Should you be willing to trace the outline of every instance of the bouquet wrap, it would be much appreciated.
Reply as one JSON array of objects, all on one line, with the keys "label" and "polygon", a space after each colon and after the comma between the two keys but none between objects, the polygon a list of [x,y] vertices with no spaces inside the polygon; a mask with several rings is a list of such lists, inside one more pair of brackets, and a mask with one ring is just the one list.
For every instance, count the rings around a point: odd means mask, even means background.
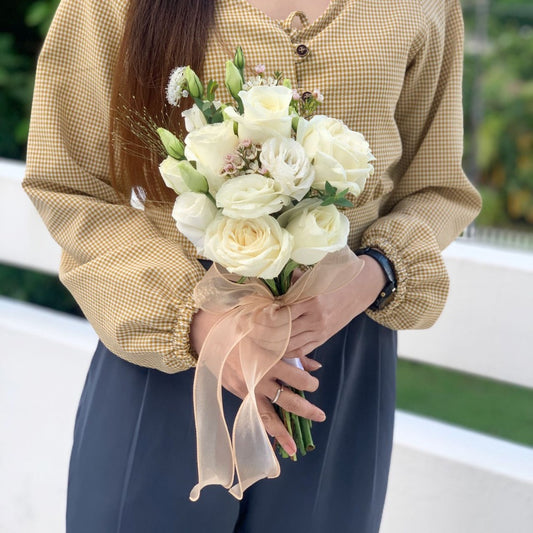
[{"label": "bouquet wrap", "polygon": [[[275,297],[260,279],[252,279],[239,284],[240,276],[231,273],[214,263],[196,287],[194,293],[195,304],[202,310],[221,316],[206,337],[196,367],[193,393],[197,443],[198,483],[190,493],[190,500],[197,501],[202,488],[208,485],[223,485],[239,501],[247,488],[260,479],[277,477],[280,473],[280,467],[258,411],[255,395],[255,388],[264,375],[284,356],[291,334],[291,305],[322,294],[335,291],[350,283],[362,270],[364,263],[346,246],[340,251],[328,255],[299,278],[283,296]],[[226,423],[222,401],[222,375],[228,356],[237,349],[247,389],[247,393],[236,415],[231,436]],[[258,313],[267,313],[276,332],[276,337],[260,344],[255,343]],[[236,473],[237,479],[233,486]]]}]

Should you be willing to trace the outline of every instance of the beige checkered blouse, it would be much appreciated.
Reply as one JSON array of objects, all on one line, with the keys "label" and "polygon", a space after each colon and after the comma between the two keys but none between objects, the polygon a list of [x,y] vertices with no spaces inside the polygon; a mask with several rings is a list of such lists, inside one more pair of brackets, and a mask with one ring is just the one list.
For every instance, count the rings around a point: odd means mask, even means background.
[{"label": "beige checkered blouse", "polygon": [[[333,0],[319,20],[296,28],[294,14],[284,21],[273,20],[244,0],[217,0],[216,30],[208,41],[204,78],[224,79],[224,64],[238,44],[244,48],[249,65],[266,64],[268,73],[279,69],[302,90],[320,89],[326,97],[320,112],[340,119],[366,136],[377,159],[374,173],[353,209],[346,211],[351,223],[350,247],[369,246],[381,249],[393,262],[398,280],[398,290],[393,301],[380,311],[366,311],[371,318],[392,329],[427,328],[437,320],[447,297],[449,280],[440,252],[474,219],[480,209],[480,197],[461,169],[463,131],[461,93],[463,26],[459,0]],[[173,374],[196,364],[189,343],[189,325],[195,309],[190,293],[204,271],[191,244],[176,230],[171,215],[171,205],[147,204],[143,211],[123,204],[109,183],[107,136],[111,76],[124,22],[127,0],[62,0],[38,61],[24,188],[52,234],[64,251],[59,274],[108,348],[125,360]]]}]

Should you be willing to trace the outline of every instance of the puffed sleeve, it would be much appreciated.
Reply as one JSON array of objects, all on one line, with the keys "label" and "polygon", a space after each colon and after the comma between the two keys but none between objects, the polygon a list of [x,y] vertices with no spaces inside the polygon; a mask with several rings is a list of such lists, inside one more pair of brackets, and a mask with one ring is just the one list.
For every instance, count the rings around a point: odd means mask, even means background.
[{"label": "puffed sleeve", "polygon": [[26,171],[23,186],[54,238],[63,249],[59,277],[73,295],[103,343],[118,356],[133,363],[171,373],[187,369],[196,363],[189,342],[190,322],[195,311],[191,291],[205,271],[197,260],[186,255],[178,243],[164,238],[142,211],[124,204],[109,182],[108,130],[112,72],[120,41],[127,0],[62,0],[39,57],[31,118]]},{"label": "puffed sleeve", "polygon": [[466,177],[461,165],[463,148],[462,81],[464,28],[460,0],[422,0],[426,25],[424,35],[405,74],[404,83],[395,114],[403,146],[402,158],[392,175],[395,187],[384,208],[385,214],[369,227],[362,236],[362,245],[380,249],[393,263],[398,283],[395,297],[380,311],[365,311],[374,320],[392,329],[422,329],[432,326],[442,312],[448,293],[449,279],[441,253],[480,212],[482,198]]}]

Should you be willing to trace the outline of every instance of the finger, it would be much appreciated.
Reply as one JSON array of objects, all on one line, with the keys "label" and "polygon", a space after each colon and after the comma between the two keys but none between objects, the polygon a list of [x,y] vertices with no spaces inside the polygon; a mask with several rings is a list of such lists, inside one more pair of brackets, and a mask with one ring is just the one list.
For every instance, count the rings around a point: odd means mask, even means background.
[{"label": "finger", "polygon": [[296,453],[297,449],[294,439],[291,437],[286,428],[269,399],[263,396],[259,396],[257,399],[258,409],[264,426],[268,434],[276,439],[277,441],[289,455],[293,455]]},{"label": "finger", "polygon": [[291,316],[293,321],[301,316],[306,315],[312,314],[316,307],[316,298],[312,298],[290,305],[291,311]]},{"label": "finger", "polygon": [[292,320],[291,327],[291,336],[298,335],[304,333],[313,333],[321,328],[320,324],[318,322],[313,315],[307,314],[302,314]]},{"label": "finger", "polygon": [[271,382],[264,388],[268,389],[265,392],[267,396],[269,395],[277,379],[278,380],[297,389],[310,392],[313,392],[317,390],[319,385],[319,380],[308,372],[292,365],[284,361],[279,361],[269,372],[267,376],[270,380],[265,380],[266,383]]},{"label": "finger", "polygon": [[288,348],[284,356],[288,358],[302,358],[313,352],[315,350],[320,346],[323,342],[311,341],[309,342],[305,342],[298,346],[294,348]]},{"label": "finger", "polygon": [[303,357],[309,354],[313,350],[306,351],[311,345],[314,349],[320,345],[325,341],[320,337],[320,333],[318,332],[308,332],[292,336],[290,339],[286,349],[285,357]]},{"label": "finger", "polygon": [[[294,392],[287,388],[283,388],[281,393],[279,395],[276,403],[281,407],[287,411],[316,422],[323,422],[326,418],[325,413],[318,407]],[[278,388],[276,390],[273,397],[276,397]]]},{"label": "finger", "polygon": [[311,372],[315,371],[321,368],[322,366],[323,365],[314,359],[305,356],[300,358],[303,367],[305,371]]}]

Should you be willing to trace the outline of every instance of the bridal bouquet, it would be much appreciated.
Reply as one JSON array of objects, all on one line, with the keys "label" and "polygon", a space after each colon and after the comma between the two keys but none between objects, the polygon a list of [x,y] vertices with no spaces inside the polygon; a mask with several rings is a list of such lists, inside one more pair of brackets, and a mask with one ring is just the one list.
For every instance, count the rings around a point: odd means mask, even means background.
[{"label": "bridal bouquet", "polygon": [[[273,365],[283,357],[290,335],[290,304],[329,291],[336,290],[358,274],[363,264],[346,248],[350,222],[340,210],[352,206],[346,194],[360,195],[367,178],[373,171],[371,150],[362,134],[351,130],[339,119],[314,114],[324,98],[318,90],[299,93],[279,71],[268,77],[262,65],[256,66],[254,77],[246,78],[244,55],[239,47],[234,58],[226,63],[225,85],[234,100],[233,105],[216,100],[217,81],[210,80],[205,86],[191,67],[177,67],[171,74],[167,90],[168,103],[178,106],[182,98],[190,96],[195,104],[182,112],[187,133],[183,140],[162,127],[157,130],[168,156],[159,167],[166,185],[178,193],[172,215],[180,232],[194,244],[199,254],[213,261],[213,265],[194,291],[195,303],[200,308],[220,314],[221,318],[207,338],[199,358],[195,378],[195,411],[200,482],[191,492],[191,499],[197,499],[202,486],[217,483],[230,488],[236,471],[239,482],[230,490],[235,497],[241,498],[243,490],[260,478],[279,476],[279,466],[257,411],[254,393],[255,385]],[[221,397],[221,376],[226,358],[235,347],[236,338],[248,393],[236,417],[231,439],[224,418]],[[309,421],[276,407],[302,455],[314,448]],[[282,338],[264,347],[252,343],[255,313],[270,309],[273,323],[278,320]],[[292,282],[292,274],[299,266],[306,270],[298,281]],[[278,445],[279,454],[288,456]]]}]

